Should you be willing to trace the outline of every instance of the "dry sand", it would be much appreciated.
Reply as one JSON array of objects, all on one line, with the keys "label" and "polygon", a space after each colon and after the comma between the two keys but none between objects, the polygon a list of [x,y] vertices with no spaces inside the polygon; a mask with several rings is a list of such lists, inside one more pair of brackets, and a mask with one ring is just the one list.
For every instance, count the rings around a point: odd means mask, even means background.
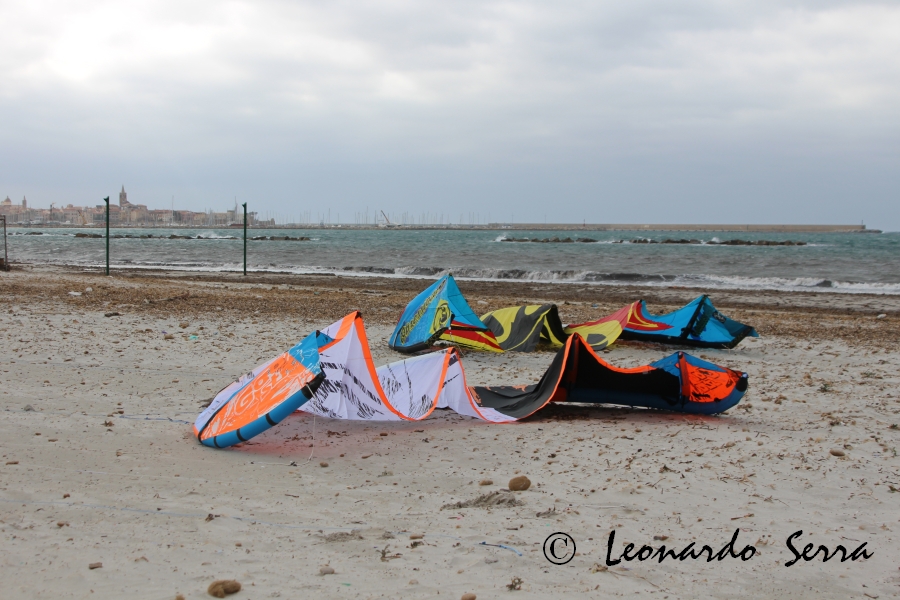
[{"label": "dry sand", "polygon": [[[417,423],[381,424],[317,420],[301,412],[239,448],[217,451],[198,445],[189,429],[202,404],[235,377],[354,308],[363,310],[377,364],[399,359],[385,344],[403,304],[426,283],[420,280],[322,277],[121,273],[113,277],[36,266],[0,275],[0,409],[0,569],[3,598],[204,598],[214,579],[237,579],[244,587],[232,598],[459,598],[467,591],[488,598],[647,596],[660,598],[735,597],[887,598],[899,595],[900,474],[899,297],[719,292],[713,300],[735,318],[757,325],[763,338],[745,341],[734,351],[692,350],[696,354],[750,374],[750,390],[741,405],[716,418],[607,407],[554,406],[524,423],[495,425],[444,413]],[[595,318],[643,295],[657,312],[677,307],[698,291],[462,282],[462,288],[477,312],[525,301],[556,301],[565,320]],[[738,550],[751,543],[759,550],[752,560],[632,562],[605,568],[607,538],[616,529],[616,557],[626,542],[680,549],[692,541],[719,550],[739,527]],[[553,357],[548,353],[493,355],[470,352],[463,358],[470,384],[535,382]],[[785,563],[793,557],[784,540],[797,529],[805,532],[798,542],[855,548],[865,541],[869,560]],[[515,494],[521,505],[441,510],[443,506],[502,489],[518,473],[531,478],[532,488]],[[673,350],[649,344],[619,343],[603,357],[622,367],[645,364]],[[550,565],[541,552],[544,539],[557,530],[573,535],[579,554],[565,566]],[[518,576],[521,590],[506,588]]]}]

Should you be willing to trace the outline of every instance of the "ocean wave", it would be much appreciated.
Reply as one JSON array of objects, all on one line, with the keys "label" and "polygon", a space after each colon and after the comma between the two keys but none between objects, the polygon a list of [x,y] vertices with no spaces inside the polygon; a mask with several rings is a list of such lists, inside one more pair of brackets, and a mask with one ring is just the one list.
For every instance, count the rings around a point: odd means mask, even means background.
[{"label": "ocean wave", "polygon": [[[272,273],[318,275],[331,275],[433,279],[449,273],[458,279],[478,281],[520,281],[524,282],[608,286],[683,287],[704,290],[724,289],[747,290],[799,291],[829,293],[858,293],[892,295],[900,295],[900,283],[863,282],[843,281],[811,277],[784,278],[780,277],[753,277],[704,274],[662,274],[631,272],[600,272],[588,270],[539,270],[465,267],[421,266],[389,267],[360,265],[356,266],[304,266],[270,263],[248,265],[248,270],[257,273]],[[113,264],[113,268],[210,272],[231,272],[242,271],[242,263],[216,263],[200,261],[145,261],[120,259]],[[100,263],[89,260],[56,260],[52,259],[33,262],[93,268],[103,267]]]}]

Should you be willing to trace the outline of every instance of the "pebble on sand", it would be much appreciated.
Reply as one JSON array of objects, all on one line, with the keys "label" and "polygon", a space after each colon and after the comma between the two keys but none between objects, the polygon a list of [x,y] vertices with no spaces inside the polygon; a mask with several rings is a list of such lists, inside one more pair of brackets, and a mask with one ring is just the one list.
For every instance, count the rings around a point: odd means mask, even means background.
[{"label": "pebble on sand", "polygon": [[324,468],[329,466],[329,463],[324,461],[322,462],[320,462],[320,467]]},{"label": "pebble on sand", "polygon": [[333,567],[328,566],[324,566],[319,569],[319,573],[321,576],[335,574],[335,571]]},{"label": "pebble on sand", "polygon": [[476,594],[472,593],[465,593],[461,596],[461,600],[476,600],[477,598]]},{"label": "pebble on sand", "polygon": [[480,481],[479,485],[484,486],[486,486],[493,485],[493,481],[489,479],[485,479]]},{"label": "pebble on sand", "polygon": [[414,534],[410,534],[409,539],[413,540],[422,539],[423,539],[424,535],[425,534],[419,533],[412,533]]},{"label": "pebble on sand", "polygon": [[521,475],[511,479],[508,485],[508,489],[512,491],[524,491],[530,488],[531,482],[528,477]]},{"label": "pebble on sand", "polygon": [[830,454],[836,457],[844,457],[846,453],[842,450],[838,449],[830,449]]},{"label": "pebble on sand", "polygon": [[89,569],[92,570],[100,568],[102,568],[102,562],[97,562],[93,563],[89,563]]},{"label": "pebble on sand", "polygon": [[242,586],[237,580],[215,580],[208,588],[208,595],[218,598],[223,598],[227,595],[233,594],[239,592]]}]

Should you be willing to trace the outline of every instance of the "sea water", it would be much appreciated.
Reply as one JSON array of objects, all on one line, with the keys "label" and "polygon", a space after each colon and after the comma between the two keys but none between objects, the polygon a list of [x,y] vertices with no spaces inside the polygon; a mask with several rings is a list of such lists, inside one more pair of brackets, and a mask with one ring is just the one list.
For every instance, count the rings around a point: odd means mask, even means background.
[{"label": "sea water", "polygon": [[[309,241],[248,241],[248,269],[256,272],[301,273],[339,273],[349,275],[434,278],[448,272],[461,279],[507,280],[604,285],[684,286],[708,288],[798,290],[838,293],[900,294],[900,233],[738,233],[728,232],[520,231],[441,229],[353,229],[336,227],[309,229],[251,229],[250,236],[305,236]],[[110,234],[134,237],[111,239],[111,266],[135,269],[154,268],[201,271],[241,271],[243,248],[242,229],[112,229]],[[76,232],[96,234],[100,229],[36,228],[10,228],[8,241],[10,262],[96,267],[105,265],[105,239],[75,237]],[[508,236],[518,238],[589,237],[598,241],[589,243],[543,243],[502,241]],[[708,243],[734,239],[806,242],[791,246],[731,246]],[[632,243],[636,239],[666,240],[683,238],[699,240],[694,244]],[[194,239],[168,239],[169,235],[188,236]]]}]

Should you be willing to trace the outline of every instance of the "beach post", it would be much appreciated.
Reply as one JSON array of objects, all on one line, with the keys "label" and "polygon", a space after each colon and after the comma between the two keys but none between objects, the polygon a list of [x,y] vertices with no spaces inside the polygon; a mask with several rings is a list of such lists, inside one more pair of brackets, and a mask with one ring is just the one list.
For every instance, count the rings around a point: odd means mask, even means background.
[{"label": "beach post", "polygon": [[8,257],[7,242],[7,226],[6,215],[0,215],[3,221],[3,231],[4,251],[4,255],[3,270],[8,271],[10,270]]},{"label": "beach post", "polygon": [[109,197],[105,197],[104,200],[106,204],[106,275],[109,276],[110,274],[110,262],[109,258],[110,252],[110,234],[109,230],[110,222],[110,216]]},{"label": "beach post", "polygon": [[243,214],[244,218],[243,223],[243,275],[246,276],[247,272],[247,204],[246,202],[242,204],[243,208]]}]

